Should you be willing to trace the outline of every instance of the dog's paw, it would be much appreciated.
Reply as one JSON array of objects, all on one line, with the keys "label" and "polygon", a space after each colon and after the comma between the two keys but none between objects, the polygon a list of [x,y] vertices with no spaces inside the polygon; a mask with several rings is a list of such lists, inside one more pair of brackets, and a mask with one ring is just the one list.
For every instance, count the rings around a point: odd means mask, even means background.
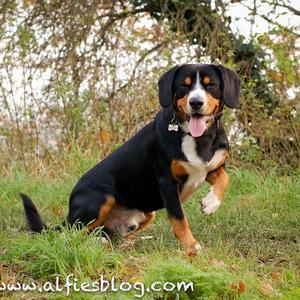
[{"label": "dog's paw", "polygon": [[213,189],[211,189],[207,195],[203,198],[201,202],[201,206],[202,212],[206,215],[210,215],[215,212],[218,208],[220,206],[221,202],[216,195]]},{"label": "dog's paw", "polygon": [[192,250],[196,251],[194,252],[199,252],[203,249],[203,245],[201,245],[198,241],[192,248]]},{"label": "dog's paw", "polygon": [[201,244],[197,242],[196,244],[191,247],[190,246],[187,250],[187,255],[193,257],[191,256],[196,256],[201,252],[203,248]]},{"label": "dog's paw", "polygon": [[194,244],[189,246],[181,244],[180,247],[179,253],[187,255],[193,257],[193,256],[197,256],[203,249],[203,246],[198,242],[197,242]]}]

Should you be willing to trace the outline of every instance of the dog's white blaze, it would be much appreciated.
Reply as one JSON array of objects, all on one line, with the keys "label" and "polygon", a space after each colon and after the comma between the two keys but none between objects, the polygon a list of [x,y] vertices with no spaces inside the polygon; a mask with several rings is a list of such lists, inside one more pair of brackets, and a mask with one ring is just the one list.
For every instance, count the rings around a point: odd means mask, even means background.
[{"label": "dog's white blaze", "polygon": [[196,83],[195,87],[189,94],[187,104],[187,110],[190,114],[192,109],[189,104],[189,102],[190,98],[194,97],[194,96],[203,100],[204,106],[205,104],[207,99],[205,90],[202,85],[201,86],[199,72],[197,72],[196,79]]},{"label": "dog's white blaze", "polygon": [[136,226],[136,230],[135,231],[139,228],[139,224],[144,221],[145,221],[146,217],[144,213],[142,211],[135,209],[129,209],[125,207],[118,205],[116,205],[112,210],[108,217],[107,218],[104,222],[103,225],[114,232],[116,232],[122,236],[125,236],[130,233],[128,229],[128,228],[132,226]]},{"label": "dog's white blaze", "polygon": [[196,144],[194,138],[187,134],[183,139],[182,144],[182,150],[186,157],[188,161],[186,162],[181,162],[182,165],[186,170],[189,175],[186,183],[185,183],[180,195],[181,201],[185,201],[188,197],[192,195],[194,191],[200,187],[200,186],[205,180],[208,173],[213,170],[224,160],[225,156],[226,150],[223,149],[217,150],[212,158],[209,162],[204,162],[198,155],[196,151]]}]

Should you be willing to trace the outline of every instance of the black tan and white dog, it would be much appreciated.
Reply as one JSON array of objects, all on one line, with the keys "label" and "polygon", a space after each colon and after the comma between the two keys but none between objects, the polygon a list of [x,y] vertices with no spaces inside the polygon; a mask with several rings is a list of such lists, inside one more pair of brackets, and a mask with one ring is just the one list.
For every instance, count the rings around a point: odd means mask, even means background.
[{"label": "black tan and white dog", "polygon": [[[204,214],[209,215],[215,212],[220,205],[228,183],[228,176],[224,168],[224,163],[228,155],[229,143],[220,121],[224,105],[230,108],[239,107],[240,80],[235,72],[220,65],[204,64],[186,64],[180,66],[176,66],[163,74],[159,81],[159,101],[163,108],[152,122],[147,125],[121,147],[95,166],[81,177],[70,195],[67,222],[71,225],[79,223],[87,226],[88,233],[100,225],[109,232],[116,232],[123,236],[127,236],[144,228],[151,220],[157,210],[165,208],[175,235],[181,245],[190,249],[198,249],[199,245],[191,232],[187,218],[184,213],[182,205],[200,186],[206,180],[211,186],[209,193],[201,200],[201,207]],[[47,228],[43,222],[34,204],[28,196],[21,194],[29,227],[34,232],[40,232]]]}]

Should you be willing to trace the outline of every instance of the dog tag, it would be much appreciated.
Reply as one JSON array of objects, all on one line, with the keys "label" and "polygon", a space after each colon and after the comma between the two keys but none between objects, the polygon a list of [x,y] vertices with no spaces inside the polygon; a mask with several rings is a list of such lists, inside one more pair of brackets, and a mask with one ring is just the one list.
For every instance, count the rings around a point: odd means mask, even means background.
[{"label": "dog tag", "polygon": [[168,127],[168,131],[176,131],[177,133],[178,129],[178,125],[174,124],[169,124]]}]

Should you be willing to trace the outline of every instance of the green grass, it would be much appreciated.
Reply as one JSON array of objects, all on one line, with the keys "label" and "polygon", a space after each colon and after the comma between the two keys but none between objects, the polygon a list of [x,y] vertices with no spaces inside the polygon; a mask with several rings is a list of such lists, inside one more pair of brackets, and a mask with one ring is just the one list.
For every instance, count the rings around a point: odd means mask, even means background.
[{"label": "green grass", "polygon": [[[183,281],[193,281],[193,291],[167,292],[146,292],[143,299],[300,299],[300,177],[296,175],[290,177],[277,175],[275,171],[266,173],[256,170],[229,169],[230,185],[222,205],[214,215],[207,217],[203,215],[200,209],[199,201],[209,189],[206,183],[200,191],[184,205],[193,233],[204,245],[204,250],[196,257],[179,250],[177,242],[173,235],[164,210],[160,211],[152,224],[129,243],[116,239],[110,244],[102,243],[101,232],[87,236],[82,232],[63,228],[62,233],[50,231],[40,235],[31,235],[26,232],[22,206],[18,195],[20,191],[28,193],[35,201],[46,223],[50,226],[60,224],[67,212],[68,195],[79,176],[90,166],[94,164],[94,160],[75,159],[76,163],[72,165],[66,162],[67,167],[50,166],[37,174],[28,174],[21,168],[14,167],[6,177],[0,181],[0,267],[0,283],[25,282],[34,282],[39,285],[49,281],[55,284],[56,276],[59,276],[59,282],[64,285],[67,275],[73,274],[78,283],[87,282],[91,283],[102,276],[109,281],[114,277],[117,285],[124,281],[132,283],[142,282],[148,287],[156,281],[177,283]],[[64,292],[0,292],[0,297],[12,299],[46,299],[66,299]],[[100,293],[72,292],[72,299],[133,299],[135,294],[139,295],[141,291],[137,289],[129,292]],[[142,239],[141,236],[154,236],[150,239]]]}]

